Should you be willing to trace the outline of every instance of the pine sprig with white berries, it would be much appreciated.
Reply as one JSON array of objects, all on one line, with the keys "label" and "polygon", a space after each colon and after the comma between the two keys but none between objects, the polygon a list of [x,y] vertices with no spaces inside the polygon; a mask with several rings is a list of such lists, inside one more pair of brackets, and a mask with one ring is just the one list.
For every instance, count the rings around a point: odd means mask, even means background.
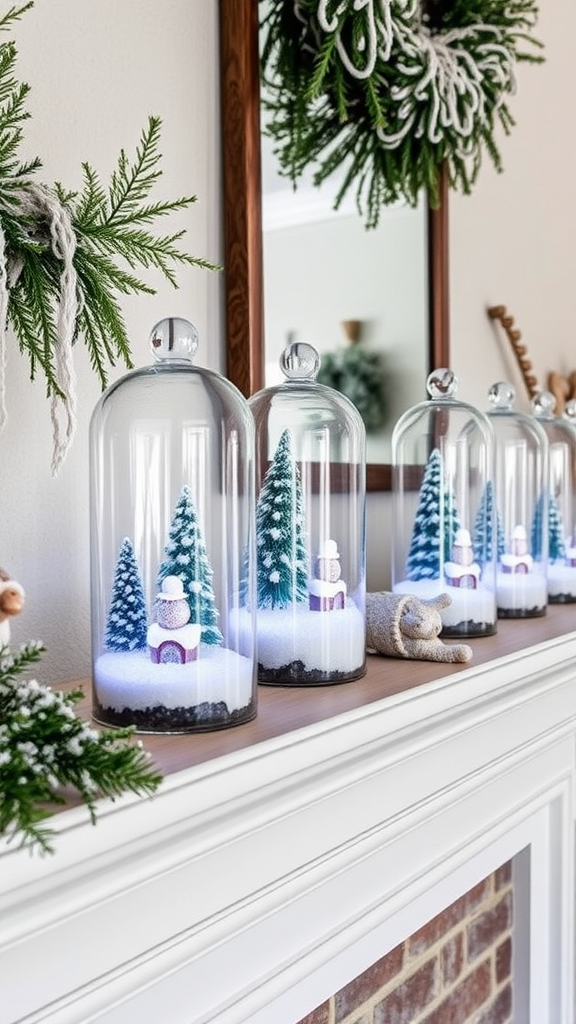
[{"label": "pine sprig with white berries", "polygon": [[38,661],[44,648],[39,644],[25,644],[16,655],[0,649],[0,835],[46,853],[53,852],[52,839],[53,831],[45,824],[53,806],[66,804],[65,790],[74,789],[87,807],[92,823],[96,823],[98,797],[114,798],[129,791],[139,795],[151,795],[161,783],[163,777],[151,764],[148,756],[139,742],[132,742],[134,729],[97,730],[75,713],[74,708],[84,695],[80,688],[69,692],[57,691],[32,679],[20,678],[26,669]]}]

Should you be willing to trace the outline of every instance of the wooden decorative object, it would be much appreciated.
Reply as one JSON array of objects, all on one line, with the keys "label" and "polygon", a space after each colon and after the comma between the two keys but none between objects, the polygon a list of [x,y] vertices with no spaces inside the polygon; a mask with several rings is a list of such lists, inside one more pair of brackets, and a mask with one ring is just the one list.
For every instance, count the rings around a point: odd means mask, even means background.
[{"label": "wooden decorative object", "polygon": [[532,370],[532,363],[526,356],[527,346],[521,343],[521,332],[514,325],[514,318],[509,315],[504,305],[488,307],[488,314],[491,319],[499,321],[507,336],[515,356],[525,384],[529,398],[534,398],[540,390],[537,379]]}]

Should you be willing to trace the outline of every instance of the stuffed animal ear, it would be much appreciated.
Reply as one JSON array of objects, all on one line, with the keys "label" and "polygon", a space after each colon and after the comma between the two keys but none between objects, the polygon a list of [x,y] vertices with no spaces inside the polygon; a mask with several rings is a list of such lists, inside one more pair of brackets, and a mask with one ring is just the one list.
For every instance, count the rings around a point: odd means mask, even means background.
[{"label": "stuffed animal ear", "polygon": [[422,599],[421,603],[431,608],[440,610],[440,609],[448,607],[451,603],[452,599],[448,594],[444,592],[434,598],[426,599]]}]

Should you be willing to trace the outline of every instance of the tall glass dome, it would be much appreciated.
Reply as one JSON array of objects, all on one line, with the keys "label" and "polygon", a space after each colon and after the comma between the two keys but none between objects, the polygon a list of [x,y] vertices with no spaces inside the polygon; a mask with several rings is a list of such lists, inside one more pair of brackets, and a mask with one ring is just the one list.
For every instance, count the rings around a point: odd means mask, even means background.
[{"label": "tall glass dome", "polygon": [[397,422],[392,436],[392,588],[394,592],[413,594],[422,599],[433,599],[446,592],[452,601],[442,611],[443,637],[470,637],[494,634],[497,627],[496,590],[496,522],[494,498],[494,434],[489,418],[474,407],[456,400],[457,380],[451,369],[438,369],[428,376],[427,388],[430,398],[408,410]]},{"label": "tall glass dome", "polygon": [[548,564],[547,568],[548,598],[550,603],[576,603],[576,406],[573,401],[568,403],[563,417],[555,415],[555,398],[550,392],[544,391],[533,399],[532,407],[535,417],[547,435],[549,446],[548,547]]},{"label": "tall glass dome", "polygon": [[490,388],[488,395],[491,406],[489,414],[495,433],[496,445],[497,586],[498,615],[502,618],[516,618],[545,615],[547,604],[548,510],[548,437],[537,420],[514,409],[515,390],[508,382],[498,382]]},{"label": "tall glass dome", "polygon": [[259,682],[277,685],[310,685],[343,682],[357,678],[365,673],[365,427],[358,412],[349,400],[333,389],[315,382],[320,359],[313,346],[297,341],[286,348],[281,359],[285,382],[257,393],[249,401],[256,425],[257,651]]},{"label": "tall glass dome", "polygon": [[198,340],[195,328],[185,320],[170,317],[155,326],[149,339],[156,363],[125,375],[102,395],[93,413],[90,428],[91,592],[94,718],[110,726],[132,725],[142,732],[195,732],[235,725],[253,718],[256,713],[255,635],[253,589],[254,539],[254,424],[246,401],[234,386],[217,373],[193,365]]}]

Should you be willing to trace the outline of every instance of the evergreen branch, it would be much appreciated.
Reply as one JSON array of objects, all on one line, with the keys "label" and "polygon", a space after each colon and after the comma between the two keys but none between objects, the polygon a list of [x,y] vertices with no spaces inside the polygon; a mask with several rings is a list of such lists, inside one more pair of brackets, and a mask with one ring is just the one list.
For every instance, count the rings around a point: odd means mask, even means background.
[{"label": "evergreen branch", "polygon": [[149,796],[156,791],[163,777],[151,764],[140,743],[132,742],[135,729],[96,730],[75,714],[74,707],[84,697],[81,690],[64,693],[39,684],[36,680],[21,680],[22,673],[39,659],[44,648],[38,644],[29,644],[14,656],[5,649],[0,652],[0,832],[9,841],[18,840],[20,844],[46,852],[52,852],[52,832],[45,823],[52,812],[51,807],[65,804],[64,789],[71,787],[76,790],[88,810],[92,824],[96,823],[99,797],[115,798],[126,792]]}]

